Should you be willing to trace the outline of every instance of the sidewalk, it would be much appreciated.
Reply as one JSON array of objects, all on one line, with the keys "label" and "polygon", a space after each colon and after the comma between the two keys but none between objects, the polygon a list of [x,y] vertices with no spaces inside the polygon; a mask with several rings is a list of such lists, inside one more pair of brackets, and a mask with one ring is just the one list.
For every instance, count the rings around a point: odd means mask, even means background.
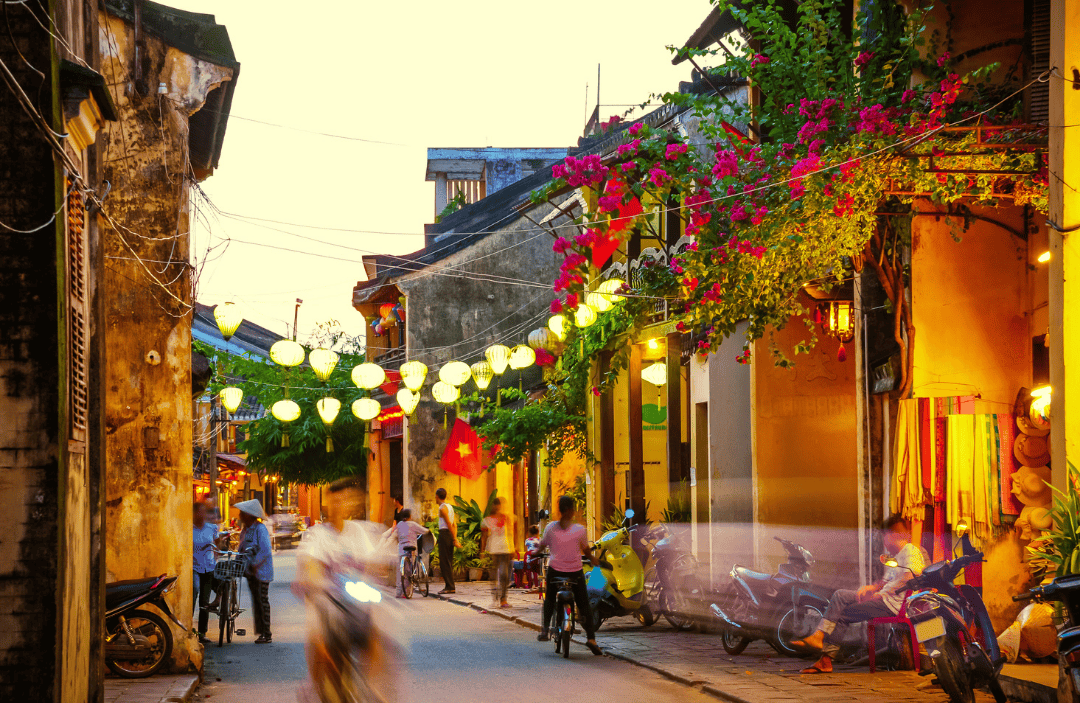
[{"label": "sidewalk", "polygon": [[[633,618],[625,617],[605,622],[598,634],[598,642],[608,655],[633,663],[732,703],[844,703],[881,702],[947,703],[948,699],[941,688],[931,685],[931,677],[922,677],[911,671],[881,671],[871,675],[867,668],[837,665],[835,673],[828,675],[803,675],[799,673],[810,661],[779,656],[766,644],[756,640],[739,656],[728,655],[722,648],[719,635],[675,631],[662,619],[649,628],[642,628]],[[490,582],[457,583],[457,594],[440,598],[509,619],[531,629],[538,630],[541,617],[541,602],[537,595],[512,589],[508,599],[513,608],[506,610],[487,610],[491,604]],[[976,693],[977,703],[994,701],[990,694]]]},{"label": "sidewalk", "polygon": [[145,679],[127,679],[111,676],[105,678],[105,703],[186,703],[192,699],[195,690],[199,683],[198,674],[188,674],[170,675],[166,674],[153,676]]}]

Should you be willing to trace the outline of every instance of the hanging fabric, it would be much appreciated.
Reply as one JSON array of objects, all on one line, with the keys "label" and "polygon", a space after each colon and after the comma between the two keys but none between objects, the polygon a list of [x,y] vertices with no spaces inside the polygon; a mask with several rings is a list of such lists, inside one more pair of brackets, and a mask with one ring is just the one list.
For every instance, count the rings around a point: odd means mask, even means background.
[{"label": "hanging fabric", "polygon": [[919,424],[919,408],[917,399],[899,401],[896,431],[896,443],[894,467],[890,500],[890,512],[902,514],[907,520],[922,520],[928,503],[922,482],[921,454]]}]

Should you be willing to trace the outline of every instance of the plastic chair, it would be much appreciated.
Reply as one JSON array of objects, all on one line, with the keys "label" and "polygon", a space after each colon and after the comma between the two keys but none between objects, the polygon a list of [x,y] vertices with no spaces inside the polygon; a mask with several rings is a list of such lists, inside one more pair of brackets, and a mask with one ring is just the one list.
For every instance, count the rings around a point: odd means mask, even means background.
[{"label": "plastic chair", "polygon": [[868,635],[869,665],[870,673],[876,673],[875,659],[876,655],[876,625],[903,625],[908,628],[912,650],[912,658],[914,669],[918,671],[920,664],[919,645],[916,635],[914,625],[906,615],[906,606],[911,592],[907,591],[897,616],[873,618],[868,622]]}]

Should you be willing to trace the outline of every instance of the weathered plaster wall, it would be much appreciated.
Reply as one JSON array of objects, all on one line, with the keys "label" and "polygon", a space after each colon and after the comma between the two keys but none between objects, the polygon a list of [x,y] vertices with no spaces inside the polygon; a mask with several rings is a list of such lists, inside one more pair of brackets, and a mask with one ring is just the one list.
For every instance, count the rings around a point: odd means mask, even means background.
[{"label": "weathered plaster wall", "polygon": [[[106,564],[109,580],[170,574],[179,578],[169,602],[182,622],[189,623],[192,610],[190,529],[192,494],[191,316],[187,198],[191,171],[187,163],[188,116],[199,108],[210,89],[231,77],[230,70],[192,59],[151,36],[145,37],[147,82],[155,88],[148,96],[138,95],[129,74],[133,53],[133,29],[121,20],[103,13],[103,69],[122,118],[104,133],[106,177],[114,184],[107,211],[120,226],[106,236],[106,255],[112,257],[106,270],[107,344],[106,450],[108,458]],[[202,648],[192,635],[174,629],[174,668],[201,667]],[[135,261],[136,256],[148,261],[172,261],[167,265]],[[167,93],[157,95],[157,85],[164,83]]]},{"label": "weathered plaster wall", "polygon": [[[839,343],[824,334],[809,357],[799,356],[793,369],[778,368],[771,361],[768,336],[754,345],[754,374],[753,407],[756,434],[754,451],[756,548],[758,565],[763,568],[783,561],[786,553],[772,537],[780,536],[803,545],[818,559],[814,569],[815,582],[852,587],[858,579],[858,490],[856,457],[855,364],[852,351],[844,363],[837,360]],[[795,319],[774,336],[783,349],[791,349],[806,333],[802,319]]]}]

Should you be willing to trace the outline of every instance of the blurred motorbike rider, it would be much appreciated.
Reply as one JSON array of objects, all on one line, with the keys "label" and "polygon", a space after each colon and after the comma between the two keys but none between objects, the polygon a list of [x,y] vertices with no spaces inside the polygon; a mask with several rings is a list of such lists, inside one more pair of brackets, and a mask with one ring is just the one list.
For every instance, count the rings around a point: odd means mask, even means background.
[{"label": "blurred motorbike rider", "polygon": [[[335,574],[352,574],[358,578],[369,572],[372,566],[386,561],[377,547],[380,530],[366,522],[352,519],[362,509],[364,493],[359,480],[351,477],[329,485],[328,520],[305,531],[297,556],[297,577],[293,587],[297,596],[304,598],[307,606],[307,640],[306,647],[310,684],[302,699],[325,702],[350,699],[345,691],[350,684],[344,671],[354,653],[352,643],[343,641],[340,612],[326,598],[335,585]],[[360,675],[371,685],[377,672],[386,679],[395,659],[388,650],[394,645],[377,618],[372,618],[363,639],[364,644],[358,657],[361,668]],[[385,700],[392,700],[394,687],[391,683],[382,694]]]}]

